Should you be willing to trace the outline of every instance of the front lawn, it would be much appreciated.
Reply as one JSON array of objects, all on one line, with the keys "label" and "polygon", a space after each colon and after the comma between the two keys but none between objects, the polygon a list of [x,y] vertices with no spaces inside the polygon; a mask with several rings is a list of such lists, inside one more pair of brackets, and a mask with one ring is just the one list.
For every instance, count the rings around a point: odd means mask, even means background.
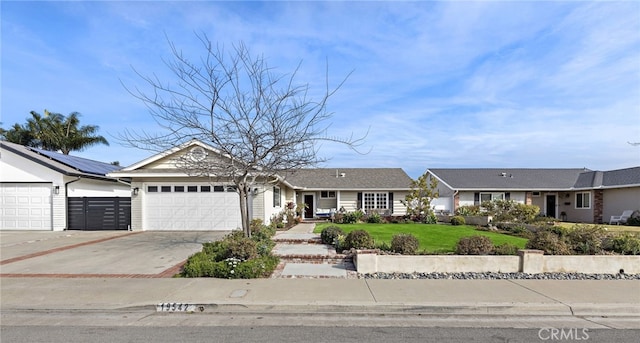
[{"label": "front lawn", "polygon": [[385,243],[390,244],[392,236],[399,233],[410,233],[417,237],[420,243],[419,250],[431,253],[445,253],[454,252],[457,243],[460,238],[478,235],[487,236],[496,246],[507,242],[523,249],[528,239],[492,232],[476,230],[475,227],[466,225],[456,226],[441,224],[425,224],[417,223],[395,224],[372,224],[368,223],[348,224],[341,224],[323,223],[317,225],[314,231],[316,233],[320,233],[324,227],[331,225],[339,226],[346,234],[357,229],[361,229],[369,232],[374,239],[376,244]]}]

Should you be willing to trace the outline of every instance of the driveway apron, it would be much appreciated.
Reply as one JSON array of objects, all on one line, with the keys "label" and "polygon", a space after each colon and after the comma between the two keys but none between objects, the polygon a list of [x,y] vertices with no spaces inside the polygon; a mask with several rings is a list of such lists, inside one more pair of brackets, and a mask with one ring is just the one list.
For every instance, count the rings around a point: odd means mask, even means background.
[{"label": "driveway apron", "polygon": [[66,235],[42,233],[39,237],[25,236],[26,240],[21,241],[5,232],[1,232],[3,238],[7,235],[8,239],[2,239],[2,260],[0,260],[0,276],[11,277],[170,277],[177,272],[189,256],[202,249],[202,243],[221,239],[227,232],[188,231],[186,232],[98,232],[79,234],[71,232]]}]

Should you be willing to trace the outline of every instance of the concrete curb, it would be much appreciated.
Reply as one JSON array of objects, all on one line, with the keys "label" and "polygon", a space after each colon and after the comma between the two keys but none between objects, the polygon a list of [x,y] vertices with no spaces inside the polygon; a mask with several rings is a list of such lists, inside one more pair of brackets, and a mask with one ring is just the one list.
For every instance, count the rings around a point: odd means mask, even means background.
[{"label": "concrete curb", "polygon": [[460,315],[531,316],[618,317],[627,317],[640,318],[640,313],[637,307],[623,306],[616,304],[581,305],[575,308],[567,305],[558,303],[548,304],[535,304],[527,303],[511,304],[507,303],[503,304],[452,305],[388,304],[363,305],[305,304],[291,305],[232,303],[185,304],[179,303],[164,303],[144,306],[121,307],[110,311],[176,312],[203,313],[256,314],[272,313],[283,314],[330,314],[371,315]]}]

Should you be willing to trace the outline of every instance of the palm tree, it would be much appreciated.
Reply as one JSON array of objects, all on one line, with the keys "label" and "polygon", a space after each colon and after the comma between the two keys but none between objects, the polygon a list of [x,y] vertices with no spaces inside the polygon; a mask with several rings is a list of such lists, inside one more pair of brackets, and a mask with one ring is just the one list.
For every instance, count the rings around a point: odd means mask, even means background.
[{"label": "palm tree", "polygon": [[79,122],[80,113],[73,112],[67,116],[45,110],[43,116],[34,111],[30,112],[31,118],[27,119],[26,125],[15,124],[13,128],[9,130],[3,130],[0,132],[7,141],[52,151],[60,151],[64,154],[68,155],[71,151],[81,151],[92,145],[101,144],[109,145],[108,141],[102,136],[96,134],[99,128],[98,126],[90,125],[79,126]]}]

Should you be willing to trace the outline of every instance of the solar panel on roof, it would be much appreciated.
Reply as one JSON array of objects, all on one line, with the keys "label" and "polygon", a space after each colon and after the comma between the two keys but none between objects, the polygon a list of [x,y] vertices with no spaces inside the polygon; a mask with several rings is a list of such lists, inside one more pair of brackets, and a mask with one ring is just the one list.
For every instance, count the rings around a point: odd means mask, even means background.
[{"label": "solar panel on roof", "polygon": [[120,166],[113,165],[108,163],[91,160],[75,156],[65,155],[60,153],[34,148],[32,150],[40,154],[48,157],[54,160],[85,173],[100,175],[105,175],[110,172],[120,169]]}]

